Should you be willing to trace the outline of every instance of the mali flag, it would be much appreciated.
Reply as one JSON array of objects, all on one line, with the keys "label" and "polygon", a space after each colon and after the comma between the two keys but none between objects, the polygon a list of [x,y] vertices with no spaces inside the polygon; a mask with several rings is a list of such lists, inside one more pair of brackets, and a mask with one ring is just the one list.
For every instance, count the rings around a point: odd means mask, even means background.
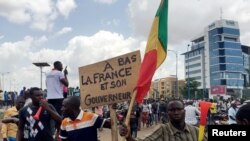
[{"label": "mali flag", "polygon": [[137,92],[136,101],[141,104],[144,97],[149,90],[151,83],[152,78],[157,68],[162,64],[166,57],[167,51],[167,29],[168,9],[168,0],[161,0],[161,3],[158,9],[152,25],[150,33],[148,39],[145,53],[144,58],[142,62],[139,74],[139,76],[137,84]]}]

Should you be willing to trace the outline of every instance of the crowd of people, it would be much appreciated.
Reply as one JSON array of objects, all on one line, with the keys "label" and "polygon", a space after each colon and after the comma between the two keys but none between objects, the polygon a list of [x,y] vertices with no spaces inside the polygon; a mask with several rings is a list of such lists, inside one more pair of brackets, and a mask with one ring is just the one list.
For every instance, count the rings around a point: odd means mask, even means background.
[{"label": "crowd of people", "polygon": [[[3,125],[1,131],[4,141],[53,141],[57,140],[66,141],[75,141],[86,138],[89,141],[98,141],[98,129],[104,128],[110,128],[111,124],[109,118],[109,109],[107,105],[94,107],[92,110],[81,109],[80,93],[79,86],[74,90],[70,96],[67,93],[67,89],[69,82],[67,78],[68,72],[66,68],[63,70],[62,62],[56,61],[53,68],[50,73],[47,74],[46,81],[47,88],[45,92],[39,88],[33,87],[26,90],[25,86],[18,96],[15,96],[13,105],[4,112],[4,118],[2,121]],[[113,105],[113,107],[116,111],[120,128],[120,135],[126,137],[127,141],[134,141],[137,136],[137,132],[144,128],[149,128],[153,125],[157,125],[156,129],[149,135],[141,141],[175,141],[182,140],[193,141],[198,140],[198,129],[200,112],[199,103],[201,100],[166,99],[162,98],[160,99],[144,99],[143,104],[135,103],[130,114],[130,123],[128,127],[123,124],[124,118],[127,114],[129,102],[126,102]],[[206,100],[212,102],[207,119],[207,124],[216,124],[216,118],[219,113],[223,112],[227,113],[227,124],[237,124],[250,125],[250,104],[239,106],[240,101],[236,99],[231,99],[225,100],[221,99],[216,101],[212,100]],[[203,140],[208,140],[205,136]]]},{"label": "crowd of people", "polygon": [[91,141],[97,141],[97,128],[106,127],[110,127],[110,121],[102,118],[98,115],[92,112],[84,112],[80,107],[80,102],[79,87],[73,92],[73,96],[68,97],[64,95],[66,86],[67,88],[69,83],[67,77],[68,72],[67,69],[63,69],[62,63],[58,61],[54,62],[54,67],[50,73],[48,73],[46,79],[47,91],[43,91],[37,87],[33,87],[28,89],[24,88],[16,99],[16,105],[8,109],[4,113],[4,118],[2,121],[3,125],[1,131],[4,141],[55,141],[53,140],[71,141],[88,136]]}]

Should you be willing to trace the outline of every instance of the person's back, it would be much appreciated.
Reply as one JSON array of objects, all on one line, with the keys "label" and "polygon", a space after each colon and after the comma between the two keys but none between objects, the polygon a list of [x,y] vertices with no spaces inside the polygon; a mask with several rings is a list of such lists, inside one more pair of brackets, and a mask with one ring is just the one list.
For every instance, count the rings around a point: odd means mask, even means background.
[{"label": "person's back", "polygon": [[236,114],[238,109],[237,108],[235,102],[232,102],[231,106],[228,111],[228,120],[229,118],[228,123],[231,124],[235,124],[236,122]]},{"label": "person's back", "polygon": [[[2,124],[2,128],[1,130],[2,136],[5,140],[5,138],[7,139],[8,137],[10,141],[10,138],[13,139],[17,138],[16,137],[17,129],[18,129],[16,124],[14,123],[9,123],[7,124]],[[4,119],[7,118],[18,117],[18,112],[15,106],[13,107],[12,107],[8,109],[4,112]]]},{"label": "person's back", "polygon": [[166,111],[167,106],[166,108],[166,102],[162,100],[161,99],[159,106],[159,112],[161,113],[162,112],[166,112],[167,110]]},{"label": "person's back", "polygon": [[80,91],[79,87],[76,87],[73,91],[73,96],[80,96]]},{"label": "person's back", "polygon": [[56,70],[52,70],[52,71],[48,73],[46,78],[47,92],[47,99],[62,99],[63,97],[63,85],[60,81],[60,79],[63,79],[64,77],[63,73],[60,71]]},{"label": "person's back", "polygon": [[201,115],[200,114],[200,111],[195,107],[191,105],[189,105],[185,107],[185,122],[192,125],[197,125],[198,123],[197,116]]},{"label": "person's back", "polygon": [[19,96],[24,96],[24,93],[26,89],[26,87],[22,87],[24,88],[20,91]]},{"label": "person's back", "polygon": [[60,61],[56,61],[55,63],[54,61],[54,67],[51,72],[48,73],[46,77],[47,95],[48,102],[54,106],[58,114],[61,115],[61,112],[62,102],[64,98],[63,95],[63,88],[64,86],[68,87],[68,81],[67,76],[68,72],[66,68],[68,67],[66,66],[65,70],[64,68],[64,73],[62,72],[63,68],[62,64]]}]

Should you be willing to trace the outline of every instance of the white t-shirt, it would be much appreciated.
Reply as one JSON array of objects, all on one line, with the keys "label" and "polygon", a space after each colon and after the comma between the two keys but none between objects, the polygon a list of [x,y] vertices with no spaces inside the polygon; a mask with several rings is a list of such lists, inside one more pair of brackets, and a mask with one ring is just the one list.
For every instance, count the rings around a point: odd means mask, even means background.
[{"label": "white t-shirt", "polygon": [[149,112],[149,106],[147,104],[143,104],[142,107],[142,112]]},{"label": "white t-shirt", "polygon": [[198,123],[197,116],[200,115],[200,112],[196,107],[189,105],[185,107],[185,122],[192,125],[196,125]]},{"label": "white t-shirt", "polygon": [[232,107],[230,107],[228,111],[228,120],[229,118],[228,123],[231,124],[236,124],[236,120],[234,120],[229,117],[231,116],[235,119],[236,119],[236,114],[238,109],[237,108],[235,109]]},{"label": "white t-shirt", "polygon": [[60,71],[56,70],[53,70],[47,74],[46,78],[47,94],[47,99],[62,99],[63,97],[63,85],[60,80],[65,78],[64,74]]}]

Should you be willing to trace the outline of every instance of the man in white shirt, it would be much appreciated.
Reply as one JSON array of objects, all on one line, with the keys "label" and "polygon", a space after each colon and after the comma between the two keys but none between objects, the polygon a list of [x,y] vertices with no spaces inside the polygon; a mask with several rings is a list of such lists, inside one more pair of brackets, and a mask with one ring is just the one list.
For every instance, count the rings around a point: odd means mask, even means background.
[{"label": "man in white shirt", "polygon": [[187,106],[185,108],[185,116],[186,114],[185,118],[185,122],[187,123],[195,126],[198,125],[197,115],[198,116],[200,115],[200,111],[195,107],[194,108],[193,103],[192,101],[188,101],[187,104]]},{"label": "man in white shirt", "polygon": [[60,61],[56,61],[55,63],[54,61],[54,67],[51,72],[48,73],[46,77],[47,95],[48,102],[54,106],[57,112],[61,115],[61,112],[62,102],[64,98],[63,95],[63,85],[68,86],[68,82],[67,75],[68,73],[66,67],[63,74],[63,71],[62,73],[63,67],[63,66],[61,62]]},{"label": "man in white shirt", "polygon": [[237,105],[236,107],[236,103],[234,100],[231,104],[231,106],[228,111],[228,120],[229,118],[228,123],[231,124],[236,124],[236,114],[238,110]]}]

